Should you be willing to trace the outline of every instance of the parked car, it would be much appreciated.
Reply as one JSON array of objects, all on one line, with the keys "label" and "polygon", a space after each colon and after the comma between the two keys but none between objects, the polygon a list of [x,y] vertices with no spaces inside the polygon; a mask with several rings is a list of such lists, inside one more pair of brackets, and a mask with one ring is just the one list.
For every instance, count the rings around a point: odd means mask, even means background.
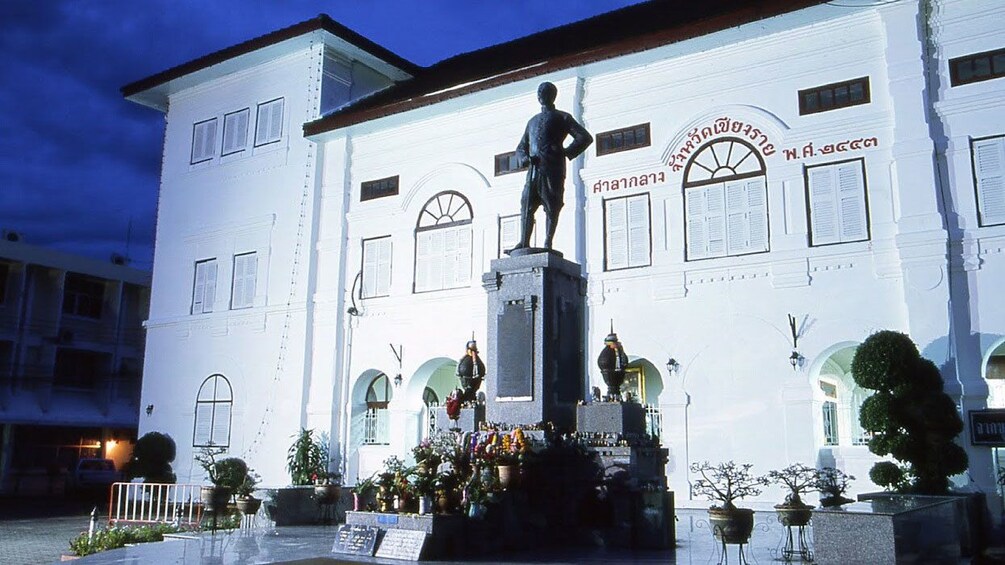
[{"label": "parked car", "polygon": [[76,467],[73,478],[74,485],[78,488],[101,487],[106,487],[121,480],[121,473],[116,470],[114,462],[110,459],[92,458],[85,458],[79,460]]}]

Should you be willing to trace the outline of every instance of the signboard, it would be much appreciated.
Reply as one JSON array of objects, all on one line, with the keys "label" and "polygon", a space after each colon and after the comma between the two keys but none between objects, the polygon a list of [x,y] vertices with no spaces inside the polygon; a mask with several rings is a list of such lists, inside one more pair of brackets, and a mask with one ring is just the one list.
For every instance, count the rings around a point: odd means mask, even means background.
[{"label": "signboard", "polygon": [[418,530],[388,529],[384,535],[376,553],[376,557],[416,561],[420,558],[426,538],[426,533]]},{"label": "signboard", "polygon": [[969,410],[971,444],[975,446],[1005,447],[1005,409],[988,409],[984,410]]},{"label": "signboard", "polygon": [[499,358],[508,362],[497,364],[498,375],[491,376],[496,379],[496,398],[532,400],[534,392],[533,386],[534,370],[534,317],[533,302],[528,303],[524,300],[505,302],[498,323],[498,335],[506,338],[498,340],[497,347]]},{"label": "signboard", "polygon": [[341,524],[336,531],[336,539],[332,551],[334,553],[341,553],[357,555],[373,556],[379,530],[379,528],[371,526]]}]

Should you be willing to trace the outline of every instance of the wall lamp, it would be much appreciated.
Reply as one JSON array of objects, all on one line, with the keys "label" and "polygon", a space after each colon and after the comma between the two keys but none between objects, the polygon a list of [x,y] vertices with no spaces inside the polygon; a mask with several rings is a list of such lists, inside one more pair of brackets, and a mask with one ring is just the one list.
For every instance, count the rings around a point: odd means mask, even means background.
[{"label": "wall lamp", "polygon": [[668,359],[666,365],[668,370],[668,374],[672,376],[676,374],[679,371],[680,365],[675,358],[672,357]]},{"label": "wall lamp", "polygon": [[794,349],[789,357],[789,361],[794,371],[798,368],[802,367],[804,361],[804,357],[797,351]]},{"label": "wall lamp", "polygon": [[393,382],[395,387],[400,387],[402,383],[403,379],[402,375],[399,373],[394,376]]},{"label": "wall lamp", "polygon": [[145,412],[148,416],[152,414],[154,410],[154,405],[152,404],[148,404],[145,409]]}]

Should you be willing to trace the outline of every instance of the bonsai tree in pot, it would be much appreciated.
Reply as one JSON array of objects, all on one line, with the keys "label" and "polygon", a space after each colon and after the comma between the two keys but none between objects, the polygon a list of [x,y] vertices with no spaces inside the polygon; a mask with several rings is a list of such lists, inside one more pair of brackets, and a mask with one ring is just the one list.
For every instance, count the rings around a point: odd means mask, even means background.
[{"label": "bonsai tree in pot", "polygon": [[251,469],[249,469],[243,482],[235,489],[237,509],[246,515],[253,515],[257,513],[262,503],[261,499],[252,496],[257,485],[260,481],[260,476]]},{"label": "bonsai tree in pot", "polygon": [[809,523],[813,506],[806,504],[802,501],[801,496],[816,489],[818,475],[816,469],[800,463],[795,463],[783,469],[770,471],[767,477],[771,482],[787,488],[788,492],[783,503],[775,505],[778,516],[779,522],[787,526],[804,526]]},{"label": "bonsai tree in pot", "polygon": [[690,468],[692,473],[700,474],[701,478],[694,481],[692,488],[693,494],[705,496],[710,500],[721,503],[711,506],[708,511],[713,535],[724,543],[739,544],[747,543],[753,528],[753,509],[736,508],[734,501],[750,496],[759,496],[762,487],[768,484],[767,478],[751,474],[752,464],[739,465],[731,461],[714,465],[706,461],[692,464]]},{"label": "bonsai tree in pot", "polygon": [[846,474],[841,470],[831,467],[825,467],[818,470],[816,475],[815,488],[821,495],[820,503],[822,507],[834,507],[855,501],[843,496],[850,483],[856,477]]},{"label": "bonsai tree in pot", "polygon": [[217,459],[217,456],[223,454],[225,450],[218,448],[204,448],[196,458],[197,462],[202,466],[213,486],[202,488],[202,498],[207,510],[215,513],[225,508],[232,495],[246,482],[248,474],[248,467],[242,459],[234,457]]},{"label": "bonsai tree in pot", "polygon": [[873,482],[890,490],[936,495],[945,494],[949,486],[948,477],[966,470],[969,463],[965,451],[953,440],[963,431],[963,423],[951,398],[943,392],[943,381],[938,368],[930,361],[921,357],[916,346],[907,335],[893,331],[881,331],[869,336],[858,348],[850,366],[857,385],[876,392],[864,401],[860,413],[860,422],[863,428],[872,434],[869,444],[870,451],[881,456],[891,456],[901,464],[886,462],[877,463],[869,473]]}]

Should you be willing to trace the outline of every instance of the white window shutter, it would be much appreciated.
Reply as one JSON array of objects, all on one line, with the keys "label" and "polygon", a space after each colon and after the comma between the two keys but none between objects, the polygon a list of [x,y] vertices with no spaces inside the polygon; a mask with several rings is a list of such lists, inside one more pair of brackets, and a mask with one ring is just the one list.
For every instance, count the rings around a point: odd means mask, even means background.
[{"label": "white window shutter", "polygon": [[257,253],[250,253],[245,255],[244,268],[244,292],[241,304],[244,308],[253,306],[256,289],[257,267]]},{"label": "white window shutter", "polygon": [[229,437],[231,418],[231,405],[227,402],[215,402],[210,406],[213,406],[212,439],[213,445],[224,447],[229,447]]},{"label": "white window shutter", "polygon": [[211,444],[212,438],[212,429],[213,403],[196,403],[193,443],[193,446],[206,446]]},{"label": "white window shutter", "polygon": [[448,288],[456,285],[459,278],[459,234],[457,230],[453,229],[443,230],[443,246],[442,255],[443,275],[438,288]]},{"label": "white window shutter", "polygon": [[193,144],[191,162],[197,162],[203,160],[203,156],[205,152],[206,141],[205,138],[205,129],[204,124],[199,124],[194,127],[193,134]]},{"label": "white window shutter", "polygon": [[283,111],[284,101],[281,99],[271,103],[271,111],[269,135],[269,140],[274,141],[280,139],[282,135],[283,115]]},{"label": "white window shutter", "polygon": [[472,233],[469,226],[461,226],[456,228],[458,233],[457,238],[457,268],[455,282],[455,286],[464,286],[470,283],[472,263]]},{"label": "white window shutter", "polygon": [[605,202],[607,235],[607,270],[628,267],[628,233],[627,202],[625,198],[611,199]]},{"label": "white window shutter", "polygon": [[860,160],[837,165],[837,194],[839,201],[840,231],[840,238],[841,242],[858,241],[867,239],[867,212],[865,207],[863,168]]},{"label": "white window shutter", "polygon": [[810,216],[811,220],[811,235],[814,246],[839,242],[837,194],[837,184],[836,173],[831,167],[813,167],[808,170]]},{"label": "white window shutter", "polygon": [[705,189],[686,189],[687,241],[687,254],[689,259],[699,259],[707,256],[707,232],[705,218]]},{"label": "white window shutter", "polygon": [[205,263],[206,267],[206,276],[203,312],[213,312],[216,297],[217,275],[218,267],[217,262],[214,260]]},{"label": "white window shutter", "polygon": [[724,185],[719,184],[704,187],[706,208],[705,219],[707,234],[707,257],[723,256],[726,252],[726,209]]},{"label": "white window shutter", "polygon": [[209,121],[204,129],[204,152],[202,156],[204,158],[212,158],[215,154],[217,127],[217,120],[214,119]]},{"label": "white window shutter", "polygon": [[392,258],[391,251],[391,237],[379,239],[377,265],[376,292],[380,295],[388,295],[390,292]]},{"label": "white window shutter", "polygon": [[415,284],[415,291],[423,291],[427,289],[431,286],[430,280],[432,239],[432,232],[420,232],[416,234]]},{"label": "white window shutter", "polygon": [[1005,223],[1005,137],[974,141],[973,146],[974,169],[977,185],[980,225],[989,225]]},{"label": "white window shutter", "polygon": [[504,252],[513,248],[519,242],[520,234],[520,216],[509,216],[511,217],[500,218],[500,232],[499,237],[500,243],[499,256],[501,257]]},{"label": "white window shutter", "polygon": [[247,134],[249,115],[249,110],[244,110],[239,112],[227,115],[224,121],[223,153],[226,154],[237,152],[243,150],[247,142]]},{"label": "white window shutter", "polygon": [[650,264],[650,214],[648,193],[627,198],[628,240],[628,262],[630,266],[644,266]]},{"label": "white window shutter", "polygon": [[202,313],[205,301],[206,281],[207,272],[206,263],[201,262],[195,264],[195,279],[193,293],[193,298],[192,313]]},{"label": "white window shutter", "polygon": [[749,251],[748,199],[745,181],[734,181],[725,183],[727,253],[731,255],[743,253]]},{"label": "white window shutter", "polygon": [[761,177],[745,181],[748,210],[747,224],[748,230],[748,252],[758,252],[767,251],[769,247],[768,236],[768,223],[765,179]]},{"label": "white window shutter", "polygon": [[362,296],[365,297],[377,296],[378,280],[379,240],[364,241],[363,252]]}]

